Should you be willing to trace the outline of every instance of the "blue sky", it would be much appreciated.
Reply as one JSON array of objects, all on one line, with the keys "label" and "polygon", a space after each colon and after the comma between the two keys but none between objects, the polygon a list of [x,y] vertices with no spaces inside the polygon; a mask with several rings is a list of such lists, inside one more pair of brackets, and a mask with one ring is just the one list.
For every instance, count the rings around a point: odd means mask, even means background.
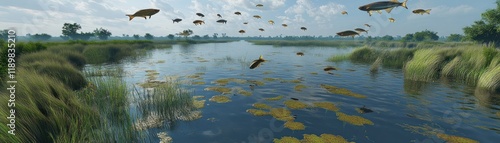
[{"label": "blue sky", "polygon": [[[480,2],[471,0],[408,0],[408,10],[398,6],[389,14],[385,11],[381,14],[376,13],[370,17],[366,12],[358,10],[359,6],[374,2],[373,0],[190,0],[85,0],[81,1],[75,0],[18,0],[16,1],[2,1],[0,8],[0,29],[15,27],[19,35],[39,33],[47,33],[53,36],[61,36],[61,29],[64,23],[79,23],[82,27],[81,31],[88,32],[100,27],[110,30],[114,36],[151,33],[156,36],[165,36],[169,34],[174,34],[186,29],[192,29],[195,35],[212,35],[216,33],[225,33],[229,36],[266,36],[293,35],[302,36],[306,35],[329,36],[341,31],[362,27],[370,31],[365,36],[403,35],[427,29],[438,32],[438,36],[446,36],[453,33],[463,34],[462,28],[471,24],[475,21],[481,19],[480,14],[489,9],[495,8],[495,0],[481,0]],[[136,18],[129,22],[125,14],[132,14],[138,10],[147,8],[157,8],[161,11],[147,20]],[[415,15],[411,11],[419,8],[432,10],[430,15]],[[226,24],[216,23],[218,12],[229,22]],[[206,25],[196,26],[191,22],[197,19],[204,20]],[[182,22],[173,24],[171,19],[182,18]],[[205,14],[204,19],[196,16],[197,12]],[[389,23],[388,17],[394,18],[397,22]],[[239,16],[232,14],[236,11],[240,11],[243,15]],[[254,19],[252,15],[260,15],[263,19]],[[259,3],[263,4],[262,9],[254,6]],[[239,34],[238,30],[246,30],[246,34]],[[348,15],[341,15],[342,10],[348,11]],[[276,21],[274,25],[269,25],[268,20]],[[307,31],[300,30],[301,26],[308,27]],[[365,22],[373,26],[370,28],[364,26]],[[282,22],[288,24],[286,28],[281,26]],[[264,32],[259,31],[258,28],[264,28]],[[250,22],[245,26],[243,22]]]}]

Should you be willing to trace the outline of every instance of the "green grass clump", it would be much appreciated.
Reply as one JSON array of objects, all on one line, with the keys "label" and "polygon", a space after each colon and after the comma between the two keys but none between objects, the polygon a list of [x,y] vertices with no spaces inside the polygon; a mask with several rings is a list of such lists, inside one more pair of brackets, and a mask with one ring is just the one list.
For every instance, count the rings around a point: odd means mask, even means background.
[{"label": "green grass clump", "polygon": [[481,75],[478,81],[477,87],[485,89],[488,89],[488,91],[493,91],[499,93],[500,93],[500,66],[496,66],[498,67],[488,69]]},{"label": "green grass clump", "polygon": [[417,50],[413,59],[406,64],[405,67],[404,72],[406,80],[407,79],[419,81],[431,81],[438,78],[440,69],[441,63],[445,60],[444,56],[438,54],[443,51],[439,49],[423,49],[421,50]]},{"label": "green grass clump", "polygon": [[89,45],[83,50],[83,54],[86,58],[89,64],[97,64],[109,62],[117,62],[122,59],[126,57],[134,55],[134,47],[130,45],[122,44],[115,44],[113,45]]},{"label": "green grass clump", "polygon": [[373,61],[374,61],[378,58],[377,57],[381,55],[381,51],[374,48],[371,48],[366,46],[364,47],[355,49],[350,55],[349,57],[351,61],[356,62],[367,63]]}]

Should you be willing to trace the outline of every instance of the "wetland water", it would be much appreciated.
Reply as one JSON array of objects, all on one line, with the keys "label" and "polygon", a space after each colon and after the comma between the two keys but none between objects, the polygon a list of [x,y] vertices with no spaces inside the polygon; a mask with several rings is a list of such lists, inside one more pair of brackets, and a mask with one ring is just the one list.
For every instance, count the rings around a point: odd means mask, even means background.
[{"label": "wetland water", "polygon": [[[191,90],[194,95],[202,95],[206,101],[202,113],[202,118],[189,122],[180,121],[168,129],[149,129],[150,134],[156,136],[156,133],[165,131],[172,137],[174,142],[211,142],[215,143],[272,142],[272,138],[280,138],[284,136],[290,136],[302,139],[304,134],[312,134],[319,135],[325,133],[339,135],[350,141],[361,143],[375,142],[379,143],[398,142],[444,142],[433,134],[438,133],[459,136],[490,143],[500,140],[500,110],[500,98],[476,91],[471,87],[452,82],[425,83],[405,81],[401,70],[393,69],[382,69],[376,74],[369,74],[370,65],[352,63],[348,61],[333,63],[325,60],[332,55],[347,53],[353,50],[348,48],[308,47],[276,47],[264,45],[253,45],[245,41],[239,41],[228,43],[218,43],[187,45],[188,46],[175,45],[171,48],[151,50],[147,56],[136,61],[124,61],[119,64],[127,74],[122,78],[131,86],[146,81],[146,70],[155,70],[159,73],[158,80],[166,76],[179,76],[181,81],[191,80],[205,82],[205,84],[197,85],[185,84],[184,87]],[[284,107],[283,102],[293,97],[311,106],[313,102],[326,101],[334,103],[343,114],[360,116],[372,121],[373,125],[356,126],[337,119],[336,113],[319,108],[309,108],[290,111],[296,116],[295,122],[302,122],[306,126],[305,130],[294,131],[283,127],[284,122],[275,119],[271,116],[255,116],[245,111],[252,108],[253,103],[265,103],[275,108]],[[245,96],[234,92],[229,95],[232,101],[227,103],[219,103],[208,101],[211,97],[220,93],[213,91],[204,91],[206,87],[218,86],[213,81],[223,78],[232,78],[263,81],[264,85],[256,86],[252,91],[248,84],[228,83],[225,87],[236,89],[240,88],[252,92],[252,96]],[[358,98],[331,93],[321,87],[321,83],[347,89],[366,96],[366,98]],[[268,61],[254,70],[247,68],[253,60],[258,59],[260,54]],[[363,105],[375,112],[362,114],[355,110]],[[267,101],[263,98],[275,97],[282,94],[284,98],[278,101]],[[323,70],[327,65],[339,69],[328,74]],[[186,77],[197,73],[202,73],[199,80]],[[299,91],[293,90],[298,83],[307,86]],[[305,56],[297,56],[295,52],[304,52]],[[271,81],[264,78],[278,78],[279,80]],[[295,80],[301,83],[281,82]]]}]

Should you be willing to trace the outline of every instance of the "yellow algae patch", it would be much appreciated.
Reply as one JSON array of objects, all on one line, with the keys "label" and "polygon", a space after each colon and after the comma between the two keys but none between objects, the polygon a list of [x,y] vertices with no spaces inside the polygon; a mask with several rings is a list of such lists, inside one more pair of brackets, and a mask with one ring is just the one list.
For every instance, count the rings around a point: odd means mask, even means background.
[{"label": "yellow algae patch", "polygon": [[279,78],[263,78],[264,82],[265,81],[271,82],[279,80]]},{"label": "yellow algae patch", "polygon": [[269,115],[270,113],[263,110],[255,109],[248,109],[245,111],[255,116],[262,116]]},{"label": "yellow algae patch", "polygon": [[284,101],[285,106],[291,109],[302,109],[307,107],[307,104],[304,103],[299,101],[293,100],[286,100],[288,101]]},{"label": "yellow algae patch", "polygon": [[318,75],[318,73],[316,72],[312,72],[309,74],[314,75]]},{"label": "yellow algae patch", "polygon": [[334,86],[323,84],[321,84],[321,87],[325,89],[331,93],[344,95],[349,96],[351,96],[357,98],[366,98],[366,96],[360,94],[354,93],[351,91],[347,89],[343,88],[339,88]]},{"label": "yellow algae patch", "polygon": [[324,143],[323,139],[320,137],[316,135],[312,134],[303,134],[303,138],[304,137],[301,141],[303,143]]},{"label": "yellow algae patch", "polygon": [[322,134],[320,135],[324,143],[349,143],[346,139],[339,135],[326,134]]},{"label": "yellow algae patch", "polygon": [[231,89],[230,88],[222,87],[208,87],[203,90],[210,91],[214,91],[222,93],[230,93],[231,91]]},{"label": "yellow algae patch", "polygon": [[172,137],[168,136],[166,132],[161,132],[157,134],[158,138],[160,139],[160,143],[171,143],[173,141]]},{"label": "yellow algae patch", "polygon": [[252,106],[259,109],[271,109],[271,106],[268,105],[264,103],[254,103]]},{"label": "yellow algae patch", "polygon": [[284,96],[283,95],[279,95],[279,96],[269,98],[265,98],[265,100],[270,101],[274,101],[281,100]]},{"label": "yellow algae patch", "polygon": [[273,108],[270,110],[270,114],[275,118],[278,120],[285,121],[291,121],[295,119],[291,116],[291,111],[288,110],[284,108]]},{"label": "yellow algae patch", "polygon": [[211,96],[213,97],[208,100],[210,101],[220,103],[226,103],[231,101],[231,99],[229,97],[221,95],[214,95],[216,96]]},{"label": "yellow algae patch", "polygon": [[193,97],[193,104],[195,108],[199,109],[204,107],[205,103],[206,100],[195,100],[198,98]]},{"label": "yellow algae patch", "polygon": [[500,116],[500,112],[497,112],[496,114],[499,118]]},{"label": "yellow algae patch", "polygon": [[264,71],[263,74],[273,74],[275,72],[271,71]]},{"label": "yellow algae patch", "polygon": [[450,135],[440,133],[439,132],[436,136],[441,139],[445,140],[448,143],[479,143],[478,141],[463,137],[456,136]]},{"label": "yellow algae patch", "polygon": [[152,72],[156,72],[156,70],[146,70],[144,71],[148,73]]},{"label": "yellow algae patch", "polygon": [[249,82],[258,86],[262,86],[266,84],[265,83],[261,81],[253,80],[249,81]]},{"label": "yellow algae patch", "polygon": [[300,84],[298,86],[297,84],[294,88],[295,91],[303,91],[301,90],[307,87],[307,86]]},{"label": "yellow algae patch", "polygon": [[219,79],[212,82],[218,85],[223,86],[224,86],[231,82],[234,82],[240,84],[246,84],[247,82],[248,81],[243,79],[229,78],[221,78],[223,79]]},{"label": "yellow algae patch", "polygon": [[191,121],[196,120],[202,118],[202,114],[201,111],[193,111],[189,113],[190,114],[179,116],[178,119],[184,121]]},{"label": "yellow algae patch", "polygon": [[276,143],[301,143],[299,139],[293,137],[287,136],[285,136],[280,139],[273,139],[273,142]]},{"label": "yellow algae patch", "polygon": [[187,78],[197,79],[201,78],[201,76],[196,74],[192,75],[187,76]]},{"label": "yellow algae patch", "polygon": [[156,62],[158,63],[165,63],[165,60],[160,60],[158,61]]},{"label": "yellow algae patch", "polygon": [[252,94],[252,92],[244,90],[245,89],[238,89],[238,94],[240,94],[246,96],[251,96]]},{"label": "yellow algae patch", "polygon": [[284,125],[284,127],[288,128],[292,130],[305,130],[305,128],[304,124],[300,123],[301,122],[287,121]]},{"label": "yellow algae patch", "polygon": [[202,81],[195,81],[191,83],[194,85],[204,85],[206,83]]},{"label": "yellow algae patch", "polygon": [[338,116],[337,118],[342,121],[346,122],[353,125],[361,126],[366,124],[367,125],[373,125],[375,124],[371,121],[367,119],[360,116],[350,115],[345,114],[340,112],[337,112],[336,115]]},{"label": "yellow algae patch", "polygon": [[335,112],[341,110],[332,103],[330,102],[314,102],[314,104],[313,102],[314,106],[328,110],[333,111]]}]

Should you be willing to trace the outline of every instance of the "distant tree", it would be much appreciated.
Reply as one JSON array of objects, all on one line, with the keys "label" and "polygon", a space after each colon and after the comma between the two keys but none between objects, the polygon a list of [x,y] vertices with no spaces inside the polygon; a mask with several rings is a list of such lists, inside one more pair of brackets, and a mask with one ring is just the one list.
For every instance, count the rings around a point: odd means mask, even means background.
[{"label": "distant tree", "polygon": [[175,37],[175,35],[171,34],[170,33],[167,37],[168,39],[173,40]]},{"label": "distant tree", "polygon": [[102,27],[98,29],[95,29],[94,32],[95,36],[96,36],[101,40],[107,40],[112,34],[112,33],[105,29],[103,29]]},{"label": "distant tree", "polygon": [[44,41],[49,40],[52,36],[48,34],[44,33],[40,34],[35,34],[30,36],[31,39],[39,41]]},{"label": "distant tree", "polygon": [[214,40],[215,39],[219,38],[217,37],[218,35],[218,33],[214,33],[213,36]]},{"label": "distant tree", "polygon": [[439,35],[438,37],[437,32],[433,32],[428,30],[424,30],[424,31],[414,33],[413,38],[414,41],[429,41],[434,40],[434,41],[439,39]]},{"label": "distant tree", "polygon": [[2,40],[3,41],[8,39],[8,31],[10,30],[7,29],[3,29],[5,30],[1,30],[0,33],[0,37]]},{"label": "distant tree", "polygon": [[199,40],[197,39],[201,39],[202,38],[198,35],[194,35],[193,38],[194,39]]},{"label": "distant tree", "polygon": [[64,23],[63,27],[62,28],[62,35],[65,36],[70,37],[68,38],[74,39],[76,40],[79,35],[79,33],[77,33],[77,29],[78,30],[82,28],[79,24],[75,23],[71,24],[72,23]]},{"label": "distant tree", "polygon": [[451,35],[447,37],[446,40],[446,41],[451,42],[457,42],[462,41],[462,40],[464,36],[459,34],[449,34]]},{"label": "distant tree", "polygon": [[371,43],[373,40],[372,36],[367,36],[369,37],[365,38],[365,43]]},{"label": "distant tree", "polygon": [[154,36],[152,34],[148,33],[146,33],[144,37],[148,40],[150,40],[154,39]]},{"label": "distant tree", "polygon": [[209,39],[210,37],[208,34],[206,35],[205,36],[204,34],[203,39]]},{"label": "distant tree", "polygon": [[415,34],[406,34],[403,38],[402,36],[402,40],[405,41],[413,41],[414,35]]},{"label": "distant tree", "polygon": [[83,32],[81,32],[75,36],[73,36],[75,37],[71,39],[76,40],[85,40],[85,41],[90,39],[90,38],[94,36],[94,33],[88,32],[83,33],[85,32]]},{"label": "distant tree", "polygon": [[386,35],[382,37],[381,40],[390,41],[394,40],[394,37],[389,35]]},{"label": "distant tree", "polygon": [[475,21],[473,25],[463,28],[465,35],[464,39],[474,41],[483,44],[493,44],[498,47],[500,44],[500,0],[495,1],[497,5],[496,9],[490,9],[485,12],[481,14],[481,20],[477,21]]},{"label": "distant tree", "polygon": [[141,37],[137,34],[135,34],[133,35],[134,39],[139,40],[140,38]]},{"label": "distant tree", "polygon": [[71,38],[69,36],[65,36],[62,35],[60,36],[59,37],[64,40],[69,40]]},{"label": "distant tree", "polygon": [[184,30],[176,35],[180,35],[185,37],[186,40],[188,36],[193,34],[193,31],[189,29],[188,30]]}]

